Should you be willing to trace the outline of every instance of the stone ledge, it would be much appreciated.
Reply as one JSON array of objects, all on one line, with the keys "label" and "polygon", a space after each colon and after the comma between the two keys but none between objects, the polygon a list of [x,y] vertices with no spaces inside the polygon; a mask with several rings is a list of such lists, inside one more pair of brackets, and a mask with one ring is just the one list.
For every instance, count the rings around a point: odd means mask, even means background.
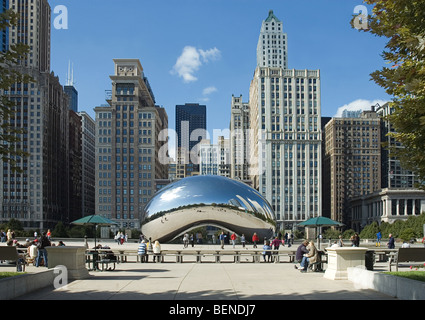
[{"label": "stone ledge", "polygon": [[0,291],[0,300],[9,300],[17,298],[21,296],[46,287],[53,284],[54,279],[55,275],[54,273],[54,269],[46,269],[46,271],[37,272],[37,273],[26,274],[5,278],[0,280],[0,288],[3,288]]},{"label": "stone ledge", "polygon": [[359,267],[349,267],[347,270],[349,280],[354,283],[355,287],[359,289],[371,289],[385,294],[402,300],[425,300],[425,282],[417,281],[400,277],[367,270]]}]

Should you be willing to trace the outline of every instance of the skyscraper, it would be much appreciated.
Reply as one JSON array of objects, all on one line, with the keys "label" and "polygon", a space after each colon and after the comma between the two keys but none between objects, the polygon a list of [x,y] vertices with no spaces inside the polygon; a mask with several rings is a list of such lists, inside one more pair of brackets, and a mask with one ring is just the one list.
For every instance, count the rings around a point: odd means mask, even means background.
[{"label": "skyscraper", "polygon": [[21,136],[22,141],[16,144],[16,148],[28,152],[31,156],[21,159],[17,159],[21,172],[13,172],[8,163],[0,163],[3,169],[0,174],[1,187],[0,198],[1,206],[0,221],[5,222],[12,218],[20,220],[25,228],[41,230],[54,227],[59,220],[65,223],[70,222],[69,209],[69,146],[68,133],[69,127],[68,100],[58,79],[50,70],[50,23],[51,11],[47,0],[24,1],[20,0],[9,0],[9,7],[17,12],[20,17],[17,25],[9,28],[9,44],[25,43],[31,46],[26,59],[22,61],[18,67],[20,72],[30,75],[35,81],[28,83],[14,83],[10,89],[0,93],[15,103],[15,113],[10,121],[18,128],[25,128],[27,132]]},{"label": "skyscraper", "polygon": [[274,14],[272,10],[270,10],[269,15],[265,21],[263,21],[260,32],[260,35],[257,46],[257,67],[280,67],[286,70],[288,66],[287,51],[287,34],[283,32],[283,24]]},{"label": "skyscraper", "polygon": [[[5,52],[7,49],[9,41],[8,42],[9,34],[9,28],[4,29],[6,30],[1,30],[0,33],[0,52]],[[0,14],[4,12],[9,8],[9,5],[8,1],[10,0],[0,0]]]},{"label": "skyscraper", "polygon": [[50,58],[51,50],[50,46],[51,32],[51,9],[47,0],[34,0],[30,1],[24,0],[9,0],[9,7],[20,14],[18,26],[12,26],[9,30],[9,38],[10,44],[20,43],[24,43],[30,46],[31,48],[30,52],[25,60],[21,62],[21,66],[35,69],[41,72],[45,72],[50,73]]},{"label": "skyscraper", "polygon": [[249,102],[243,102],[242,95],[236,98],[233,94],[231,108],[230,129],[231,134],[230,141],[230,162],[231,178],[245,181],[249,180],[249,167],[248,163],[249,147],[249,128],[250,124],[249,115]]},{"label": "skyscraper", "polygon": [[95,122],[85,111],[77,113],[80,115],[82,122],[81,124],[82,128],[82,166],[81,170],[82,174],[82,185],[81,196],[82,206],[81,210],[82,212],[82,216],[92,215],[95,210],[95,139]]},{"label": "skyscraper", "polygon": [[287,38],[283,30],[283,23],[270,11],[268,17],[262,24],[257,51],[257,66],[250,88],[249,106],[250,110],[250,128],[254,133],[251,141],[250,174],[253,185],[270,203],[275,211],[278,223],[281,228],[291,228],[296,223],[321,214],[321,125],[320,70],[303,70],[287,69]]},{"label": "skyscraper", "polygon": [[116,221],[122,228],[140,228],[140,223],[143,219],[143,208],[155,192],[155,179],[167,179],[166,162],[160,157],[167,157],[164,151],[165,141],[159,140],[160,132],[168,127],[168,118],[164,109],[156,106],[152,91],[139,60],[135,59],[114,59],[114,75],[110,76],[112,83],[112,91],[107,106],[95,107],[96,121],[96,213]]},{"label": "skyscraper", "polygon": [[380,150],[381,146],[380,121],[378,114],[374,111],[362,111],[360,118],[334,118],[327,123],[325,127],[325,146],[324,167],[326,179],[330,182],[324,188],[323,192],[326,199],[329,199],[330,218],[343,223],[349,225],[351,219],[350,214],[351,214],[350,201],[354,198],[364,195],[373,193],[381,188],[381,155]]},{"label": "skyscraper", "polygon": [[184,175],[178,175],[179,178],[199,173],[199,161],[198,154],[199,150],[196,147],[202,139],[206,139],[206,106],[195,103],[187,103],[184,105],[176,105],[176,122],[177,144],[176,152],[178,171],[184,171]]},{"label": "skyscraper", "polygon": [[74,80],[73,69],[71,68],[71,64],[69,64],[68,73],[66,84],[64,87],[64,92],[68,95],[70,100],[69,105],[70,110],[72,110],[77,113],[78,111],[78,92],[75,87],[74,84]]}]

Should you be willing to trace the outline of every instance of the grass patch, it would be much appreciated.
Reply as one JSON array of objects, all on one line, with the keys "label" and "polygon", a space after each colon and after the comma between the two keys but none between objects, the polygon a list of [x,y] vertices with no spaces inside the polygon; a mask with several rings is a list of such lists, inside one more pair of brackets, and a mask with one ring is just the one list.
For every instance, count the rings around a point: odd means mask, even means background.
[{"label": "grass patch", "polygon": [[25,273],[19,272],[0,272],[0,279],[16,276],[24,274]]},{"label": "grass patch", "polygon": [[425,282],[425,271],[407,271],[403,272],[385,272],[385,274],[387,274],[397,276],[419,281]]}]

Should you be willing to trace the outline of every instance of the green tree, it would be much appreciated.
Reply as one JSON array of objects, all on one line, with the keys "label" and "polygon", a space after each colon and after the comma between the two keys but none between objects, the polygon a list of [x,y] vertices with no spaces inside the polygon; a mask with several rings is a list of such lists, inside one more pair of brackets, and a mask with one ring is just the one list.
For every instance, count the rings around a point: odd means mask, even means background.
[{"label": "green tree", "polygon": [[372,224],[368,225],[363,229],[359,235],[361,239],[375,239],[376,237],[376,235],[380,230],[378,223],[375,220]]},{"label": "green tree", "polygon": [[58,222],[52,232],[53,237],[58,238],[58,237],[63,238],[68,237],[68,233],[67,229],[64,225],[62,221]]},{"label": "green tree", "polygon": [[[8,49],[3,52],[0,51],[0,141],[0,159],[4,162],[9,163],[12,171],[21,171],[20,166],[20,160],[29,155],[15,145],[23,140],[22,138],[26,131],[24,129],[16,127],[10,120],[13,119],[15,112],[15,103],[9,99],[5,92],[9,91],[12,85],[16,83],[28,83],[33,80],[29,75],[21,73],[19,66],[21,62],[29,52],[29,46],[22,43],[10,44]],[[12,10],[7,10],[4,12],[0,13],[0,32],[6,30],[12,26],[16,26],[19,18],[18,14]]]},{"label": "green tree", "polygon": [[[388,134],[398,142],[402,144],[404,148],[391,148],[390,152],[401,161],[403,167],[417,173],[421,188],[425,189],[425,155],[423,151],[425,147],[425,37],[424,29],[425,23],[425,2],[421,0],[364,0],[366,4],[373,5],[373,13],[367,17],[368,29],[358,29],[382,37],[389,38],[382,56],[389,65],[371,74],[372,79],[380,86],[384,88],[389,95],[393,96],[393,100],[389,105],[396,111],[387,118],[396,132]],[[352,26],[355,27],[356,17],[352,21]]]}]

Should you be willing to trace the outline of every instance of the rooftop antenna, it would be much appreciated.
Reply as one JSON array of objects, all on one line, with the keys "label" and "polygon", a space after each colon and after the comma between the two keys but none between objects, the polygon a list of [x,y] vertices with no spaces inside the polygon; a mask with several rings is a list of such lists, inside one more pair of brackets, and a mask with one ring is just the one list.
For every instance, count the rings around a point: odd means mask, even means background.
[{"label": "rooftop antenna", "polygon": [[68,66],[68,70],[67,77],[66,86],[74,86],[74,74],[73,63],[71,68],[71,64],[70,60]]}]

